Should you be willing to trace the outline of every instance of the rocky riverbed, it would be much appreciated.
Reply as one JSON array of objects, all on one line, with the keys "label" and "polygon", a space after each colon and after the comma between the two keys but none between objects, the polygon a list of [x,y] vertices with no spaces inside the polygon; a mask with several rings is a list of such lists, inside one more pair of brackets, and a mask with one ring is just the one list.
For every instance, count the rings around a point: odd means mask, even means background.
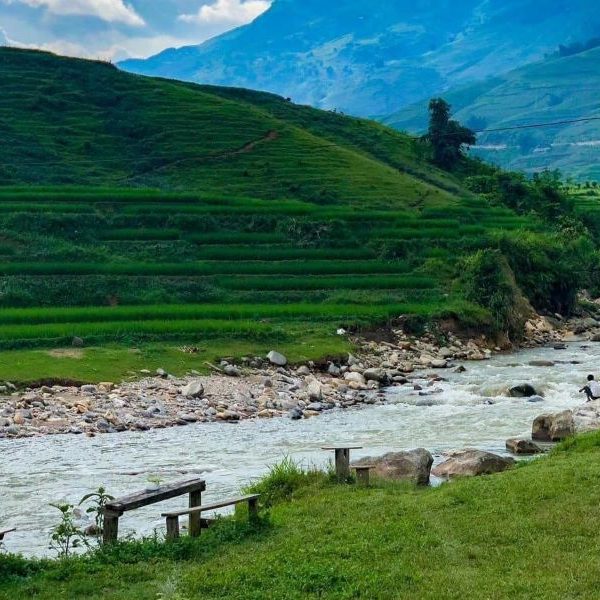
[{"label": "rocky riverbed", "polygon": [[[193,372],[182,378],[175,377],[160,369],[155,374],[141,373],[139,381],[123,383],[108,382],[77,387],[47,386],[19,391],[9,381],[0,387],[0,438],[17,438],[56,434],[81,434],[89,436],[126,431],[138,431],[216,421],[235,423],[247,419],[270,419],[276,417],[288,417],[295,420],[314,417],[331,410],[385,404],[387,397],[383,390],[392,387],[405,386],[415,391],[427,404],[427,398],[439,392],[436,383],[442,380],[445,369],[464,369],[463,362],[489,360],[494,354],[505,350],[483,337],[465,338],[450,332],[409,336],[401,328],[388,333],[388,341],[355,340],[358,353],[319,366],[312,364],[289,366],[285,356],[273,351],[268,356],[243,359],[239,364],[225,362],[213,367],[215,374],[205,377]],[[563,340],[600,339],[600,323],[591,317],[569,321],[545,317],[538,317],[528,322],[526,346],[553,344],[560,348]]]}]

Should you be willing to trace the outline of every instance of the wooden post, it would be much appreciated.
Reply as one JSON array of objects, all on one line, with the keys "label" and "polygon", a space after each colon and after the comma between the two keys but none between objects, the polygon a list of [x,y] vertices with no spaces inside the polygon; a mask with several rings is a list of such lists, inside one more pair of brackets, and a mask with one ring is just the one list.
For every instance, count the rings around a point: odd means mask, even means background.
[{"label": "wooden post", "polygon": [[357,480],[358,485],[362,487],[368,487],[370,483],[370,472],[371,466],[365,467],[355,467],[356,472]]},{"label": "wooden post", "polygon": [[118,538],[118,526],[120,513],[109,510],[105,508],[104,511],[103,538],[103,544],[109,544],[117,542]]},{"label": "wooden post", "polygon": [[[189,515],[188,527],[190,536],[195,537],[199,536],[201,533],[201,514],[198,512]],[[196,491],[190,492],[189,497],[189,507],[193,508],[201,506],[201,489]]]},{"label": "wooden post", "polygon": [[248,503],[249,522],[253,523],[258,523],[258,498],[251,498]]},{"label": "wooden post", "polygon": [[166,516],[166,540],[169,542],[173,542],[179,538],[179,520],[178,516]]},{"label": "wooden post", "polygon": [[337,479],[340,481],[344,481],[347,480],[350,474],[350,453],[349,449],[345,448],[336,448],[335,451],[335,466]]}]

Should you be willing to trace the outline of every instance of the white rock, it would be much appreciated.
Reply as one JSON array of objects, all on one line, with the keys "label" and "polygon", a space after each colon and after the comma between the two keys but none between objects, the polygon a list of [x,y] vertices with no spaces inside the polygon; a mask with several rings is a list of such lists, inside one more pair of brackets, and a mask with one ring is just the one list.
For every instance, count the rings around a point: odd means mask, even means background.
[{"label": "white rock", "polygon": [[267,358],[271,363],[277,366],[282,366],[280,367],[286,366],[288,362],[286,357],[281,353],[274,351],[268,352]]}]

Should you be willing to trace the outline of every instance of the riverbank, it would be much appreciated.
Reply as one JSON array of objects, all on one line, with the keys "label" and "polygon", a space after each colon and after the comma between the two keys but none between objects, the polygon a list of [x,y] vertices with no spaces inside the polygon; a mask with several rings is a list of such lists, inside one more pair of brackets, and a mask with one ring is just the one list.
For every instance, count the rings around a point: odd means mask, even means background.
[{"label": "riverbank", "polygon": [[282,502],[271,507],[269,520],[256,530],[239,521],[225,521],[195,540],[184,538],[174,546],[151,541],[124,543],[111,552],[65,563],[54,562],[40,563],[0,557],[0,599],[33,598],[48,600],[63,596],[71,600],[163,598],[249,600],[267,595],[273,600],[297,600],[313,597],[332,599],[356,597],[378,599],[408,597],[417,599],[452,598],[595,598],[597,593],[600,516],[595,508],[600,487],[600,434],[582,437],[552,452],[549,456],[493,476],[456,480],[450,485],[419,489],[400,483],[376,481],[370,489],[334,485],[314,477],[310,486],[297,489],[291,502]]},{"label": "riverbank", "polygon": [[[296,420],[315,417],[333,409],[348,409],[385,403],[389,399],[384,390],[395,387],[407,387],[425,402],[440,391],[436,384],[444,379],[447,369],[464,369],[463,362],[488,360],[495,354],[508,351],[484,336],[471,337],[459,331],[453,332],[450,322],[433,331],[410,336],[402,327],[375,331],[367,338],[347,338],[347,345],[353,351],[338,358],[290,362],[287,356],[273,350],[267,355],[220,361],[218,365],[205,361],[200,364],[212,370],[212,375],[203,375],[193,369],[184,377],[173,375],[161,367],[155,370],[141,369],[134,381],[76,385],[45,385],[19,390],[9,381],[0,387],[0,438],[19,438],[45,435],[70,434],[91,436],[126,431],[142,431],[199,423],[221,421],[233,423],[248,419],[266,419],[288,417]],[[548,344],[561,348],[562,340],[595,339],[600,324],[590,317],[567,321],[538,317],[528,322],[523,346],[532,347]]]}]

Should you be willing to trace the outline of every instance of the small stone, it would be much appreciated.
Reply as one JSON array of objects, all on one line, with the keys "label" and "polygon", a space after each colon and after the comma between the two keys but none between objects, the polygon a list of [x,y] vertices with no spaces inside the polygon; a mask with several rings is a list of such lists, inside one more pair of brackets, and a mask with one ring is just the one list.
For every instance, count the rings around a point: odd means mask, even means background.
[{"label": "small stone", "polygon": [[162,368],[158,368],[156,371],[156,375],[159,377],[163,378],[167,378],[168,377],[168,373]]},{"label": "small stone", "polygon": [[297,375],[302,376],[309,376],[311,373],[310,369],[305,365],[301,365],[296,371]]},{"label": "small stone", "polygon": [[234,365],[229,364],[224,367],[223,371],[225,375],[232,377],[239,377],[241,374],[240,370]]},{"label": "small stone", "polygon": [[299,420],[303,418],[303,414],[302,410],[296,407],[289,411],[289,418],[292,420]]},{"label": "small stone", "polygon": [[86,384],[88,385],[82,385],[80,389],[82,393],[93,394],[97,393],[97,387],[94,385]]},{"label": "small stone", "polygon": [[71,342],[73,347],[80,348],[84,346],[84,340],[80,337],[76,336],[72,338],[72,342]]}]

